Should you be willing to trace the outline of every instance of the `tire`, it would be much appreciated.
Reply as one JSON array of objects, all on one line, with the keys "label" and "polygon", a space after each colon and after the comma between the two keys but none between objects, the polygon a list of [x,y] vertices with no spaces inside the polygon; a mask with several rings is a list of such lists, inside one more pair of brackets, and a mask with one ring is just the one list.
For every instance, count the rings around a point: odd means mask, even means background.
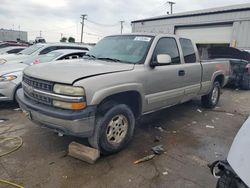
[{"label": "tire", "polygon": [[240,179],[230,176],[229,176],[226,174],[225,174],[220,178],[218,179],[216,188],[248,188]]},{"label": "tire", "polygon": [[216,188],[237,188],[236,184],[232,177],[230,177],[225,174],[220,178],[218,179]]},{"label": "tire", "polygon": [[202,96],[202,103],[205,108],[214,108],[218,103],[220,97],[221,89],[220,83],[217,81],[216,80],[213,84],[213,86],[209,94],[208,94],[204,96]]},{"label": "tire", "polygon": [[239,85],[240,85],[240,88],[244,90],[250,90],[250,75],[249,74],[245,74],[244,76],[243,74],[243,77]]},{"label": "tire", "polygon": [[95,129],[94,133],[92,137],[88,138],[89,143],[91,146],[100,150],[101,154],[106,155],[116,153],[125,148],[132,137],[134,132],[135,123],[135,119],[134,115],[132,111],[127,105],[123,104],[118,104],[113,106],[104,113],[101,113],[101,115],[97,115]]}]

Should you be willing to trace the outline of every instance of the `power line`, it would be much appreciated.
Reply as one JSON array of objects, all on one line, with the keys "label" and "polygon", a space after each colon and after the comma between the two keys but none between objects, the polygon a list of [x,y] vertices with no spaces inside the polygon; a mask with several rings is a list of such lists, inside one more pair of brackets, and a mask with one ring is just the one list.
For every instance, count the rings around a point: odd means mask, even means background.
[{"label": "power line", "polygon": [[98,25],[104,27],[114,27],[118,25],[120,24],[118,23],[108,25],[110,24],[107,24],[97,23],[97,22],[87,19],[87,21],[93,24]]}]

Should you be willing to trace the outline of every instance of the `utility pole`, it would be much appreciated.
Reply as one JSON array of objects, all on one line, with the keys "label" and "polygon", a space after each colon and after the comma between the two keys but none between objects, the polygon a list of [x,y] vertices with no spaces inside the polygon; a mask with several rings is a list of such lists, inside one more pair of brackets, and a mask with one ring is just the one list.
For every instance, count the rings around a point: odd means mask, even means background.
[{"label": "utility pole", "polygon": [[171,1],[167,1],[167,2],[170,6],[170,14],[173,14],[173,5],[176,4],[175,2]]},{"label": "utility pole", "polygon": [[123,32],[123,25],[125,21],[120,21],[121,27],[121,35]]},{"label": "utility pole", "polygon": [[40,37],[42,37],[42,33],[41,29],[39,33]]},{"label": "utility pole", "polygon": [[85,20],[87,16],[88,15],[85,14],[81,15],[80,19],[81,17],[82,19],[82,23],[81,21],[82,26],[81,33],[81,44],[83,41],[83,34],[84,24],[84,20]]}]

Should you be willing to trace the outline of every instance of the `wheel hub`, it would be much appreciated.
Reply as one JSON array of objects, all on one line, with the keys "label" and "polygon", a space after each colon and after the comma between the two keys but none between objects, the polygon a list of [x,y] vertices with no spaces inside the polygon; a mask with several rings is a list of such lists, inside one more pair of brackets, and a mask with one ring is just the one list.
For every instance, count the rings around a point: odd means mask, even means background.
[{"label": "wheel hub", "polygon": [[214,87],[213,91],[212,92],[212,97],[211,97],[213,105],[214,103],[215,105],[218,99],[219,93],[218,87]]},{"label": "wheel hub", "polygon": [[107,137],[108,142],[112,144],[120,144],[118,143],[122,142],[126,135],[128,130],[128,122],[127,118],[123,115],[117,115],[112,118],[107,127],[106,135]]}]

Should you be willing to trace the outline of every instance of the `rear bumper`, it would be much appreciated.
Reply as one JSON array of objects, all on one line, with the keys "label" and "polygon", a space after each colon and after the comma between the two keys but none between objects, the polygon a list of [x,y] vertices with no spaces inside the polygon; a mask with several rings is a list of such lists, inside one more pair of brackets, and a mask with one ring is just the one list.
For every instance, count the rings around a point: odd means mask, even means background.
[{"label": "rear bumper", "polygon": [[0,101],[12,101],[14,98],[14,94],[17,87],[17,86],[14,82],[8,81],[4,82],[0,82]]},{"label": "rear bumper", "polygon": [[21,108],[31,120],[40,125],[44,126],[53,130],[53,131],[61,133],[67,135],[71,135],[81,137],[88,137],[92,135],[94,130],[95,122],[95,114],[96,108],[95,106],[87,107],[86,109],[79,111],[62,110],[62,109],[52,107],[45,105],[32,101],[26,97],[25,97],[23,93],[23,89],[19,89],[17,92],[17,100]]}]

